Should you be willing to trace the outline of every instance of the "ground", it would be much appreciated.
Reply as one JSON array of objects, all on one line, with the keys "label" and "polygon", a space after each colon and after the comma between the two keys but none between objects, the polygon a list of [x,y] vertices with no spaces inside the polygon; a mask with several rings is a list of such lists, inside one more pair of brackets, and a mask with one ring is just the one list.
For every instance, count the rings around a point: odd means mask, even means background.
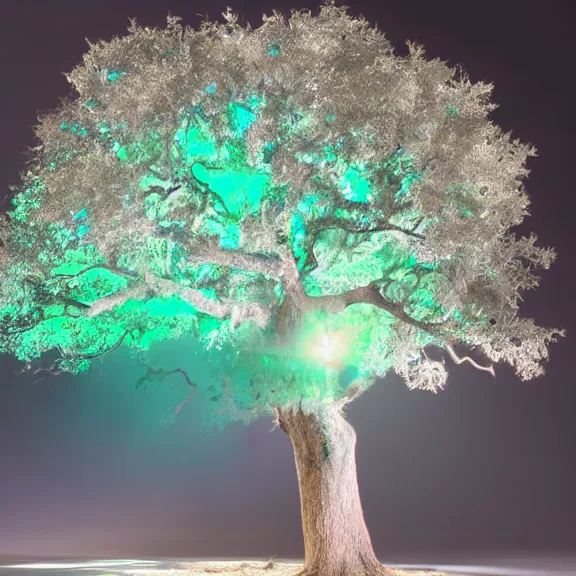
[{"label": "ground", "polygon": [[[158,576],[204,576],[210,574],[216,574],[220,576],[293,576],[302,568],[301,564],[293,563],[277,562],[271,561],[248,561],[244,562],[234,561],[218,561],[183,563],[175,565],[171,571],[162,570],[158,572]],[[442,576],[443,573],[432,571],[391,569],[394,576]],[[146,570],[146,576],[157,576],[153,570]]]}]

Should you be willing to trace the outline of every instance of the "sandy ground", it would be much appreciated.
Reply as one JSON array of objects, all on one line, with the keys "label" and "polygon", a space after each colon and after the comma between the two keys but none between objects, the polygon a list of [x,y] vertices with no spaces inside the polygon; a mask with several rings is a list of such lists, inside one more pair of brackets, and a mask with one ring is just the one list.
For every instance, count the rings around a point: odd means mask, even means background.
[{"label": "sandy ground", "polygon": [[[209,562],[182,563],[169,571],[164,570],[158,571],[157,576],[204,576],[208,574],[216,574],[220,576],[293,576],[302,568],[302,564],[276,562],[272,561],[264,562],[213,561]],[[435,571],[405,570],[393,569],[394,576],[441,576],[445,574]],[[146,569],[145,574],[149,576],[156,576],[154,570]],[[137,576],[139,571],[131,569],[127,573]]]}]

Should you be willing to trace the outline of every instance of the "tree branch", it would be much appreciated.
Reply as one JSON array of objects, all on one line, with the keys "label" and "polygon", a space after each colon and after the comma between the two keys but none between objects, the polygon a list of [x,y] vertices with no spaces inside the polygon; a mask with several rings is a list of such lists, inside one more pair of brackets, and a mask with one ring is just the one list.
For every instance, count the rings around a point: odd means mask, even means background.
[{"label": "tree branch", "polygon": [[58,358],[47,368],[40,367],[32,371],[33,375],[44,374],[55,376],[68,372],[67,370],[61,368],[61,364],[66,360],[93,360],[109,354],[120,348],[126,337],[129,335],[130,331],[126,330],[116,343],[111,346],[102,349],[97,352],[91,353],[65,354],[59,347],[62,357]]},{"label": "tree branch", "polygon": [[[395,231],[400,232],[408,236],[421,240],[425,239],[425,236],[410,230],[405,229],[395,225],[387,221],[380,221],[376,220],[374,224],[370,226],[362,226],[344,218],[334,217],[321,217],[312,221],[309,225],[315,235],[322,230],[333,229],[340,229],[352,233],[371,233],[381,231]],[[313,225],[319,224],[318,229]]]},{"label": "tree branch", "polygon": [[136,385],[136,390],[146,383],[155,380],[162,381],[166,377],[178,373],[182,375],[187,385],[192,388],[192,394],[197,390],[197,384],[192,381],[187,371],[180,368],[176,368],[169,371],[162,369],[155,369],[148,366],[146,374],[138,379]]},{"label": "tree branch", "polygon": [[190,304],[200,311],[216,318],[223,318],[227,316],[229,312],[228,307],[223,303],[209,299],[200,291],[184,286],[174,281],[154,277],[148,273],[146,275],[146,283],[148,287],[164,296],[177,296],[184,301]]},{"label": "tree branch", "polygon": [[[424,331],[434,336],[440,336],[439,329],[441,324],[427,323],[418,321],[411,317],[406,313],[401,305],[390,302],[383,297],[375,282],[364,287],[360,287],[335,296],[308,297],[312,302],[312,306],[318,309],[336,313],[355,303],[367,303],[375,306],[388,312],[398,319],[414,327]],[[463,357],[459,357],[451,346],[447,342],[444,346],[453,361],[457,364],[468,362],[475,368],[479,370],[489,372],[494,378],[495,374],[493,366],[482,366],[468,356]]]},{"label": "tree branch", "polygon": [[495,378],[495,373],[494,369],[492,365],[488,366],[481,366],[468,356],[463,357],[459,357],[450,345],[446,345],[446,349],[448,352],[452,360],[457,364],[461,364],[467,362],[471,364],[474,368],[479,370],[489,372]]},{"label": "tree branch", "polygon": [[129,300],[145,300],[148,294],[148,287],[142,284],[123,292],[118,292],[100,299],[93,303],[86,312],[86,316],[93,317],[98,315],[104,312],[112,310],[115,307],[123,304]]},{"label": "tree branch", "polygon": [[252,254],[244,252],[240,250],[226,250],[209,243],[204,245],[194,243],[186,246],[189,248],[188,260],[191,262],[200,263],[204,263],[229,267],[247,272],[252,272],[278,279],[282,276],[282,261],[277,257],[259,254]]},{"label": "tree branch", "polygon": [[372,282],[366,286],[356,288],[342,294],[316,297],[308,297],[311,307],[333,313],[337,313],[342,311],[347,307],[353,304],[360,303],[367,303],[384,310],[388,312],[398,319],[414,327],[435,335],[440,324],[420,322],[408,315],[400,304],[391,302],[384,298],[375,282]]},{"label": "tree branch", "polygon": [[147,275],[146,279],[148,286],[164,295],[175,295],[184,301],[190,304],[200,311],[214,317],[222,319],[229,317],[231,318],[232,329],[243,322],[248,320],[252,320],[262,328],[266,328],[270,319],[270,310],[263,307],[257,303],[253,302],[241,303],[224,303],[212,300],[206,297],[201,291],[190,288],[173,281],[164,279],[160,279]]},{"label": "tree branch", "polygon": [[122,304],[129,300],[144,300],[149,297],[151,290],[165,296],[177,296],[182,300],[190,304],[199,311],[216,318],[222,319],[230,317],[232,322],[232,329],[246,321],[251,320],[264,329],[268,325],[271,314],[270,310],[255,302],[239,303],[224,303],[210,299],[200,291],[182,285],[175,281],[153,277],[150,273],[146,273],[144,283],[123,292],[119,292],[103,298],[97,301],[87,310],[86,315],[92,317],[102,313]]},{"label": "tree branch", "polygon": [[122,269],[112,266],[104,264],[94,264],[89,266],[74,274],[68,274],[60,273],[54,274],[54,276],[68,279],[75,278],[82,275],[90,270],[95,269],[105,269],[110,271],[118,275],[126,277],[135,278],[137,277],[137,273],[129,270]]}]

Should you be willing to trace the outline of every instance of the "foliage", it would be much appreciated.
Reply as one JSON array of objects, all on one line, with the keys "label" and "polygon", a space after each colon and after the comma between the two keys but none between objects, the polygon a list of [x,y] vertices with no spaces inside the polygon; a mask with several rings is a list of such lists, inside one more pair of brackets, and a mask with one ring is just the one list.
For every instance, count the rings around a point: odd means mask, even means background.
[{"label": "foliage", "polygon": [[424,347],[446,348],[455,359],[454,345],[469,348],[495,362],[506,361],[525,379],[539,375],[557,331],[541,328],[517,315],[521,292],[538,286],[537,271],[553,262],[553,250],[536,247],[534,238],[516,238],[510,230],[524,219],[529,204],[522,182],[527,175],[526,160],[536,152],[500,130],[490,119],[492,85],[471,82],[463,71],[438,60],[425,60],[422,48],[409,44],[408,56],[396,56],[382,32],[328,2],[316,17],[307,12],[266,16],[260,28],[242,27],[230,11],[223,24],[205,23],[198,31],[183,26],[171,16],[165,29],[142,28],[133,22],[127,36],[91,45],[82,62],[67,77],[76,92],[37,124],[33,163],[13,196],[11,209],[0,221],[0,352],[11,353],[31,366],[45,353],[57,350],[60,356],[50,370],[76,373],[88,368],[92,360],[122,346],[145,351],[156,341],[193,335],[203,344],[199,360],[213,363],[214,380],[202,388],[223,418],[250,418],[279,406],[349,400],[391,369],[404,376],[410,388],[442,389],[447,374],[443,361],[430,359]]}]

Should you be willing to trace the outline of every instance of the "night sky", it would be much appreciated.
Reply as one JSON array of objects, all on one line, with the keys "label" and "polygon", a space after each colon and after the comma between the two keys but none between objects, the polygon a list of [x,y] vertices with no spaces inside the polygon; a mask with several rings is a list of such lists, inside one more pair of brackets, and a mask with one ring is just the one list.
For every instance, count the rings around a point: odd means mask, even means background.
[{"label": "night sky", "polygon": [[[526,295],[523,313],[541,324],[568,328],[568,337],[553,347],[546,377],[526,383],[518,380],[508,368],[498,367],[496,379],[467,367],[453,367],[445,393],[409,392],[400,379],[392,375],[377,384],[349,408],[349,419],[358,432],[357,460],[360,489],[376,552],[383,559],[405,555],[475,551],[516,551],[524,554],[550,550],[576,551],[576,434],[573,335],[576,330],[574,307],[574,115],[572,22],[562,1],[530,2],[388,2],[351,0],[351,12],[379,25],[402,54],[406,38],[423,43],[429,56],[462,64],[474,80],[494,81],[498,108],[492,119],[521,139],[535,144],[540,156],[530,160],[531,174],[528,185],[533,215],[518,232],[535,231],[543,245],[556,246],[559,260],[545,275],[540,290]],[[303,556],[297,481],[289,440],[266,417],[248,427],[233,425],[220,432],[201,429],[201,403],[187,405],[171,428],[161,426],[162,415],[186,396],[185,386],[177,381],[144,394],[133,387],[144,368],[126,353],[118,353],[96,365],[89,375],[41,380],[16,373],[21,367],[11,358],[0,358],[0,554],[151,556]],[[168,10],[195,27],[204,13],[214,20],[229,4],[256,27],[263,12],[316,7],[314,2],[219,0],[184,1],[106,0],[0,0],[1,89],[0,94],[0,197],[23,169],[25,147],[34,144],[31,128],[38,112],[53,108],[69,90],[64,76],[86,52],[86,40],[108,39],[125,32],[130,16],[144,25],[163,25]],[[186,343],[179,342],[156,351],[154,356],[176,367],[186,356]]]}]

